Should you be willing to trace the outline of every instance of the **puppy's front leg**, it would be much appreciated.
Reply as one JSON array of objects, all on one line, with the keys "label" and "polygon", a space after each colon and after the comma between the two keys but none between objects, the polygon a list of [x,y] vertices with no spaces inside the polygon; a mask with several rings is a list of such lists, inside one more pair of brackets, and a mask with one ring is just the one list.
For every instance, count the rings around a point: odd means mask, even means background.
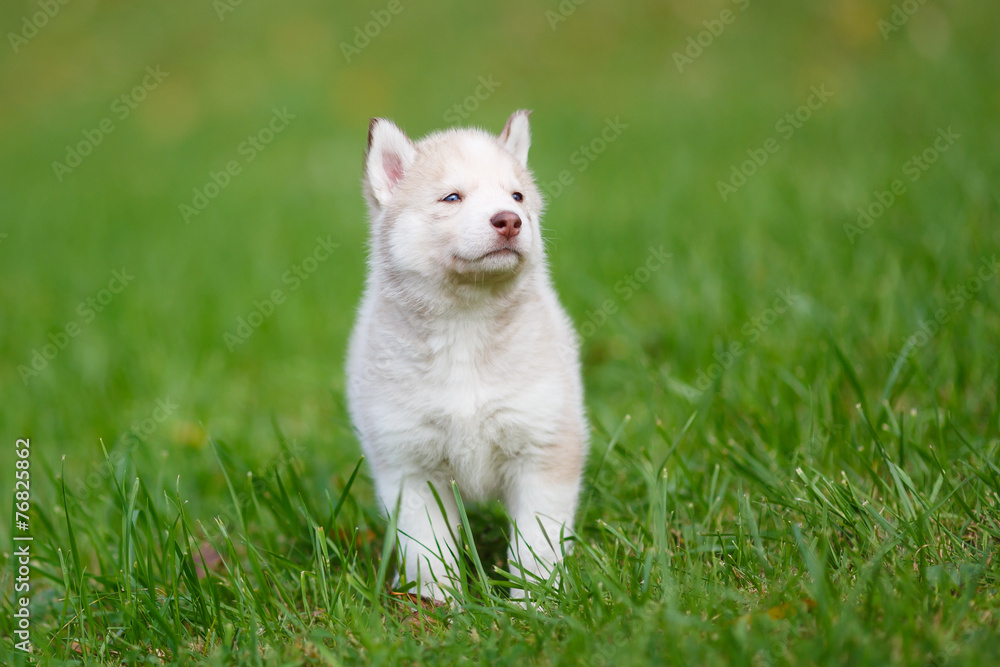
[{"label": "puppy's front leg", "polygon": [[[458,552],[452,535],[454,528],[449,525],[459,517],[457,506],[449,485],[441,479],[434,479],[421,475],[411,475],[401,478],[399,485],[399,512],[397,516],[397,527],[401,573],[397,580],[405,576],[406,581],[419,582],[419,595],[444,602],[450,595],[443,587],[456,585],[449,574],[456,571],[456,556]],[[444,508],[444,514],[431,490],[429,483],[433,484]]]},{"label": "puppy's front leg", "polygon": [[[579,465],[573,466],[561,461],[559,466],[525,467],[513,479],[507,493],[507,508],[514,522],[511,532],[510,565],[512,571],[530,579],[533,575],[546,580],[571,546],[571,542],[561,542],[571,536],[579,491]],[[512,597],[521,598],[525,594],[519,588],[512,592]]]}]

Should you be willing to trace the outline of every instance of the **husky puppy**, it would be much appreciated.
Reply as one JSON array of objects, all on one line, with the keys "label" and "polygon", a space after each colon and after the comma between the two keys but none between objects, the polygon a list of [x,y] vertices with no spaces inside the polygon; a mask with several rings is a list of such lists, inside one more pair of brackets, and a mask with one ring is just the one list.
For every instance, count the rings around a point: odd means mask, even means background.
[{"label": "husky puppy", "polygon": [[420,595],[443,601],[455,587],[458,511],[451,482],[455,482],[464,501],[503,500],[512,519],[510,558],[513,569],[530,578],[547,578],[564,553],[563,539],[571,535],[588,441],[576,336],[549,279],[540,225],[543,199],[526,164],[530,142],[529,111],[516,111],[498,136],[476,129],[452,129],[434,133],[414,144],[393,122],[378,118],[370,123],[363,189],[370,209],[370,251],[366,287],[349,346],[347,365],[349,410],[374,476],[378,499],[388,513],[396,515],[401,562],[398,580],[418,582]]}]

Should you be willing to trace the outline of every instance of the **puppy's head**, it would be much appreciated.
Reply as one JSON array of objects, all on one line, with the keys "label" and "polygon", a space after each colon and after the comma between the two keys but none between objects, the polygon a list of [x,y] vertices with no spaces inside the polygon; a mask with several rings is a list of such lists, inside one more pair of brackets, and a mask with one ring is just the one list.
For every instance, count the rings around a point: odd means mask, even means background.
[{"label": "puppy's head", "polygon": [[416,275],[436,282],[485,285],[512,279],[540,260],[542,253],[539,219],[543,203],[527,164],[530,136],[527,110],[514,112],[499,136],[475,129],[455,129],[434,133],[415,144],[391,121],[374,118],[370,125],[364,184],[373,224],[373,251],[396,273]]}]

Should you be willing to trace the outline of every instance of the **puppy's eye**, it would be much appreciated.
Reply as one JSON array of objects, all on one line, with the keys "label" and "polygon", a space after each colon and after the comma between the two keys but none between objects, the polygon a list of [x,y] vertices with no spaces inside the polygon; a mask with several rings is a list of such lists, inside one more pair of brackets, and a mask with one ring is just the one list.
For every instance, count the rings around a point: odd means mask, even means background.
[{"label": "puppy's eye", "polygon": [[523,201],[523,197],[522,193],[518,192],[513,192],[512,196],[515,201],[519,202]]},{"label": "puppy's eye", "polygon": [[457,202],[461,201],[461,196],[457,193],[451,193],[442,199],[441,201],[446,202]]}]

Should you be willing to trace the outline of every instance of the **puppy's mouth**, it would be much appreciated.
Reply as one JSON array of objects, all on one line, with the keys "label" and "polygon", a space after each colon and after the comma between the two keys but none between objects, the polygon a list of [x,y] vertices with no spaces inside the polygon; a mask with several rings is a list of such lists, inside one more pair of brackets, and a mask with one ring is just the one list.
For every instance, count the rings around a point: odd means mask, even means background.
[{"label": "puppy's mouth", "polygon": [[452,255],[454,271],[458,274],[473,274],[477,275],[514,273],[524,261],[523,251],[506,244],[472,257],[456,253]]},{"label": "puppy's mouth", "polygon": [[518,258],[522,257],[521,252],[513,247],[506,246],[501,248],[495,249],[477,257],[471,261],[475,262],[484,260],[493,257],[501,257],[514,256]]}]

